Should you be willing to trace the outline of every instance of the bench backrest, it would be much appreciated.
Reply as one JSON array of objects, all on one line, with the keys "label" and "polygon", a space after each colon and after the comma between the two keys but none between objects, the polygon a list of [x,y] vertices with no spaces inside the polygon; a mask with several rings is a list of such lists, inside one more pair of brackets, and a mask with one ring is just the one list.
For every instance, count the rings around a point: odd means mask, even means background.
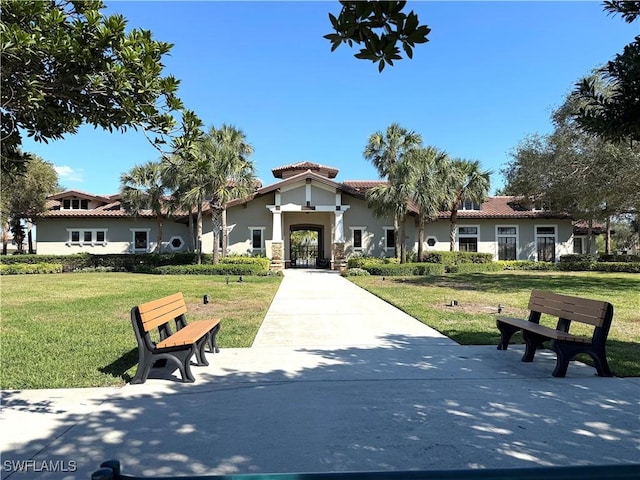
[{"label": "bench backrest", "polygon": [[165,297],[140,305],[137,307],[144,331],[148,332],[165,324],[176,319],[178,317],[185,314],[187,310],[184,298],[182,292]]},{"label": "bench backrest", "polygon": [[599,327],[610,325],[613,309],[612,305],[608,302],[582,298],[558,294],[552,292],[537,290],[533,290],[531,294],[528,307],[530,311],[548,314],[563,319],[571,321],[575,321]]}]

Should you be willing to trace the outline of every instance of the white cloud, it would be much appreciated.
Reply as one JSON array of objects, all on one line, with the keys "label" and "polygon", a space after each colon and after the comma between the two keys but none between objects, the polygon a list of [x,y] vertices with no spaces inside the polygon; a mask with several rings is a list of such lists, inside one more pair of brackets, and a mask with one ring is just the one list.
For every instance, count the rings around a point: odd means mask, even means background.
[{"label": "white cloud", "polygon": [[77,182],[84,182],[84,170],[75,170],[69,166],[64,166],[54,165],[55,170],[62,181]]}]

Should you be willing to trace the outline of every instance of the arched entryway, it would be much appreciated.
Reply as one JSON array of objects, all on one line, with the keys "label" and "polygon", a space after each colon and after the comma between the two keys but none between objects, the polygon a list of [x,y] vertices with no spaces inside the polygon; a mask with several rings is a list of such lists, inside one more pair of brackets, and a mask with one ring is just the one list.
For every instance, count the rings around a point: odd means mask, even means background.
[{"label": "arched entryway", "polygon": [[291,259],[290,266],[294,268],[329,268],[329,261],[325,258],[324,251],[324,229],[322,225],[304,224],[300,225],[291,225],[289,235],[290,254],[289,257]]}]

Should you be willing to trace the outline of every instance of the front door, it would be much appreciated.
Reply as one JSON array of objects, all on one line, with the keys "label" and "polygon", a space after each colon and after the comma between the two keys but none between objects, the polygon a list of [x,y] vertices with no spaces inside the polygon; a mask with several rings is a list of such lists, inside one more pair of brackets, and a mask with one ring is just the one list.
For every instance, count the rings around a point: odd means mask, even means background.
[{"label": "front door", "polygon": [[325,267],[324,263],[322,227],[315,225],[297,225],[290,228],[290,251],[291,267],[302,268],[312,268]]}]

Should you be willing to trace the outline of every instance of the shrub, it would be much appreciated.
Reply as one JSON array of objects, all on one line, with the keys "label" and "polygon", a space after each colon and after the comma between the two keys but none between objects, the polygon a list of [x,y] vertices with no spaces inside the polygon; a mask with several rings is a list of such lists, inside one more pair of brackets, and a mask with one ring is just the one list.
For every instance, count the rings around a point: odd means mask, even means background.
[{"label": "shrub", "polygon": [[198,275],[255,275],[264,274],[265,270],[261,265],[255,264],[226,264],[220,263],[215,265],[210,264],[192,265],[172,265],[156,267],[146,273],[155,273],[165,275],[187,275],[191,274]]},{"label": "shrub", "polygon": [[424,275],[442,275],[445,271],[444,265],[440,264],[414,263],[395,264],[389,263],[387,264],[368,265],[363,268],[372,275],[389,276],[401,276]]},{"label": "shrub", "polygon": [[468,263],[480,264],[493,262],[493,255],[489,253],[469,252],[452,252],[428,252],[425,256],[425,262],[434,263],[441,263],[446,266],[463,264]]},{"label": "shrub", "polygon": [[640,273],[640,262],[597,262],[579,261],[569,262],[565,261],[558,264],[558,269],[564,271],[590,271],[613,272]]},{"label": "shrub", "polygon": [[528,261],[498,261],[494,263],[502,266],[503,270],[524,270],[541,271],[556,270],[556,264],[551,262],[542,262]]},{"label": "shrub", "polygon": [[261,266],[265,270],[269,270],[271,261],[265,257],[257,257],[237,256],[221,257],[219,263],[222,264],[257,265]]},{"label": "shrub", "polygon": [[371,266],[391,264],[399,264],[399,260],[394,257],[384,257],[362,256],[355,256],[349,258],[347,262],[348,268],[364,268],[367,266]]},{"label": "shrub", "polygon": [[63,255],[46,255],[30,254],[20,255],[0,256],[0,264],[6,265],[17,264],[61,264],[64,272],[70,272],[79,269],[94,266],[92,263],[91,255],[86,253],[81,254]]},{"label": "shrub", "polygon": [[370,274],[367,270],[360,268],[355,267],[357,268],[350,268],[345,272],[345,276],[369,276]]},{"label": "shrub", "polygon": [[451,265],[446,267],[447,273],[473,273],[503,271],[504,269],[503,265],[495,262],[490,263],[464,263],[456,265]]},{"label": "shrub", "polygon": [[38,274],[61,273],[63,272],[63,264],[47,263],[13,263],[11,264],[0,264],[0,275]]},{"label": "shrub", "polygon": [[598,262],[614,262],[618,263],[623,262],[632,263],[636,263],[640,262],[640,255],[624,254],[601,254],[598,258]]}]

